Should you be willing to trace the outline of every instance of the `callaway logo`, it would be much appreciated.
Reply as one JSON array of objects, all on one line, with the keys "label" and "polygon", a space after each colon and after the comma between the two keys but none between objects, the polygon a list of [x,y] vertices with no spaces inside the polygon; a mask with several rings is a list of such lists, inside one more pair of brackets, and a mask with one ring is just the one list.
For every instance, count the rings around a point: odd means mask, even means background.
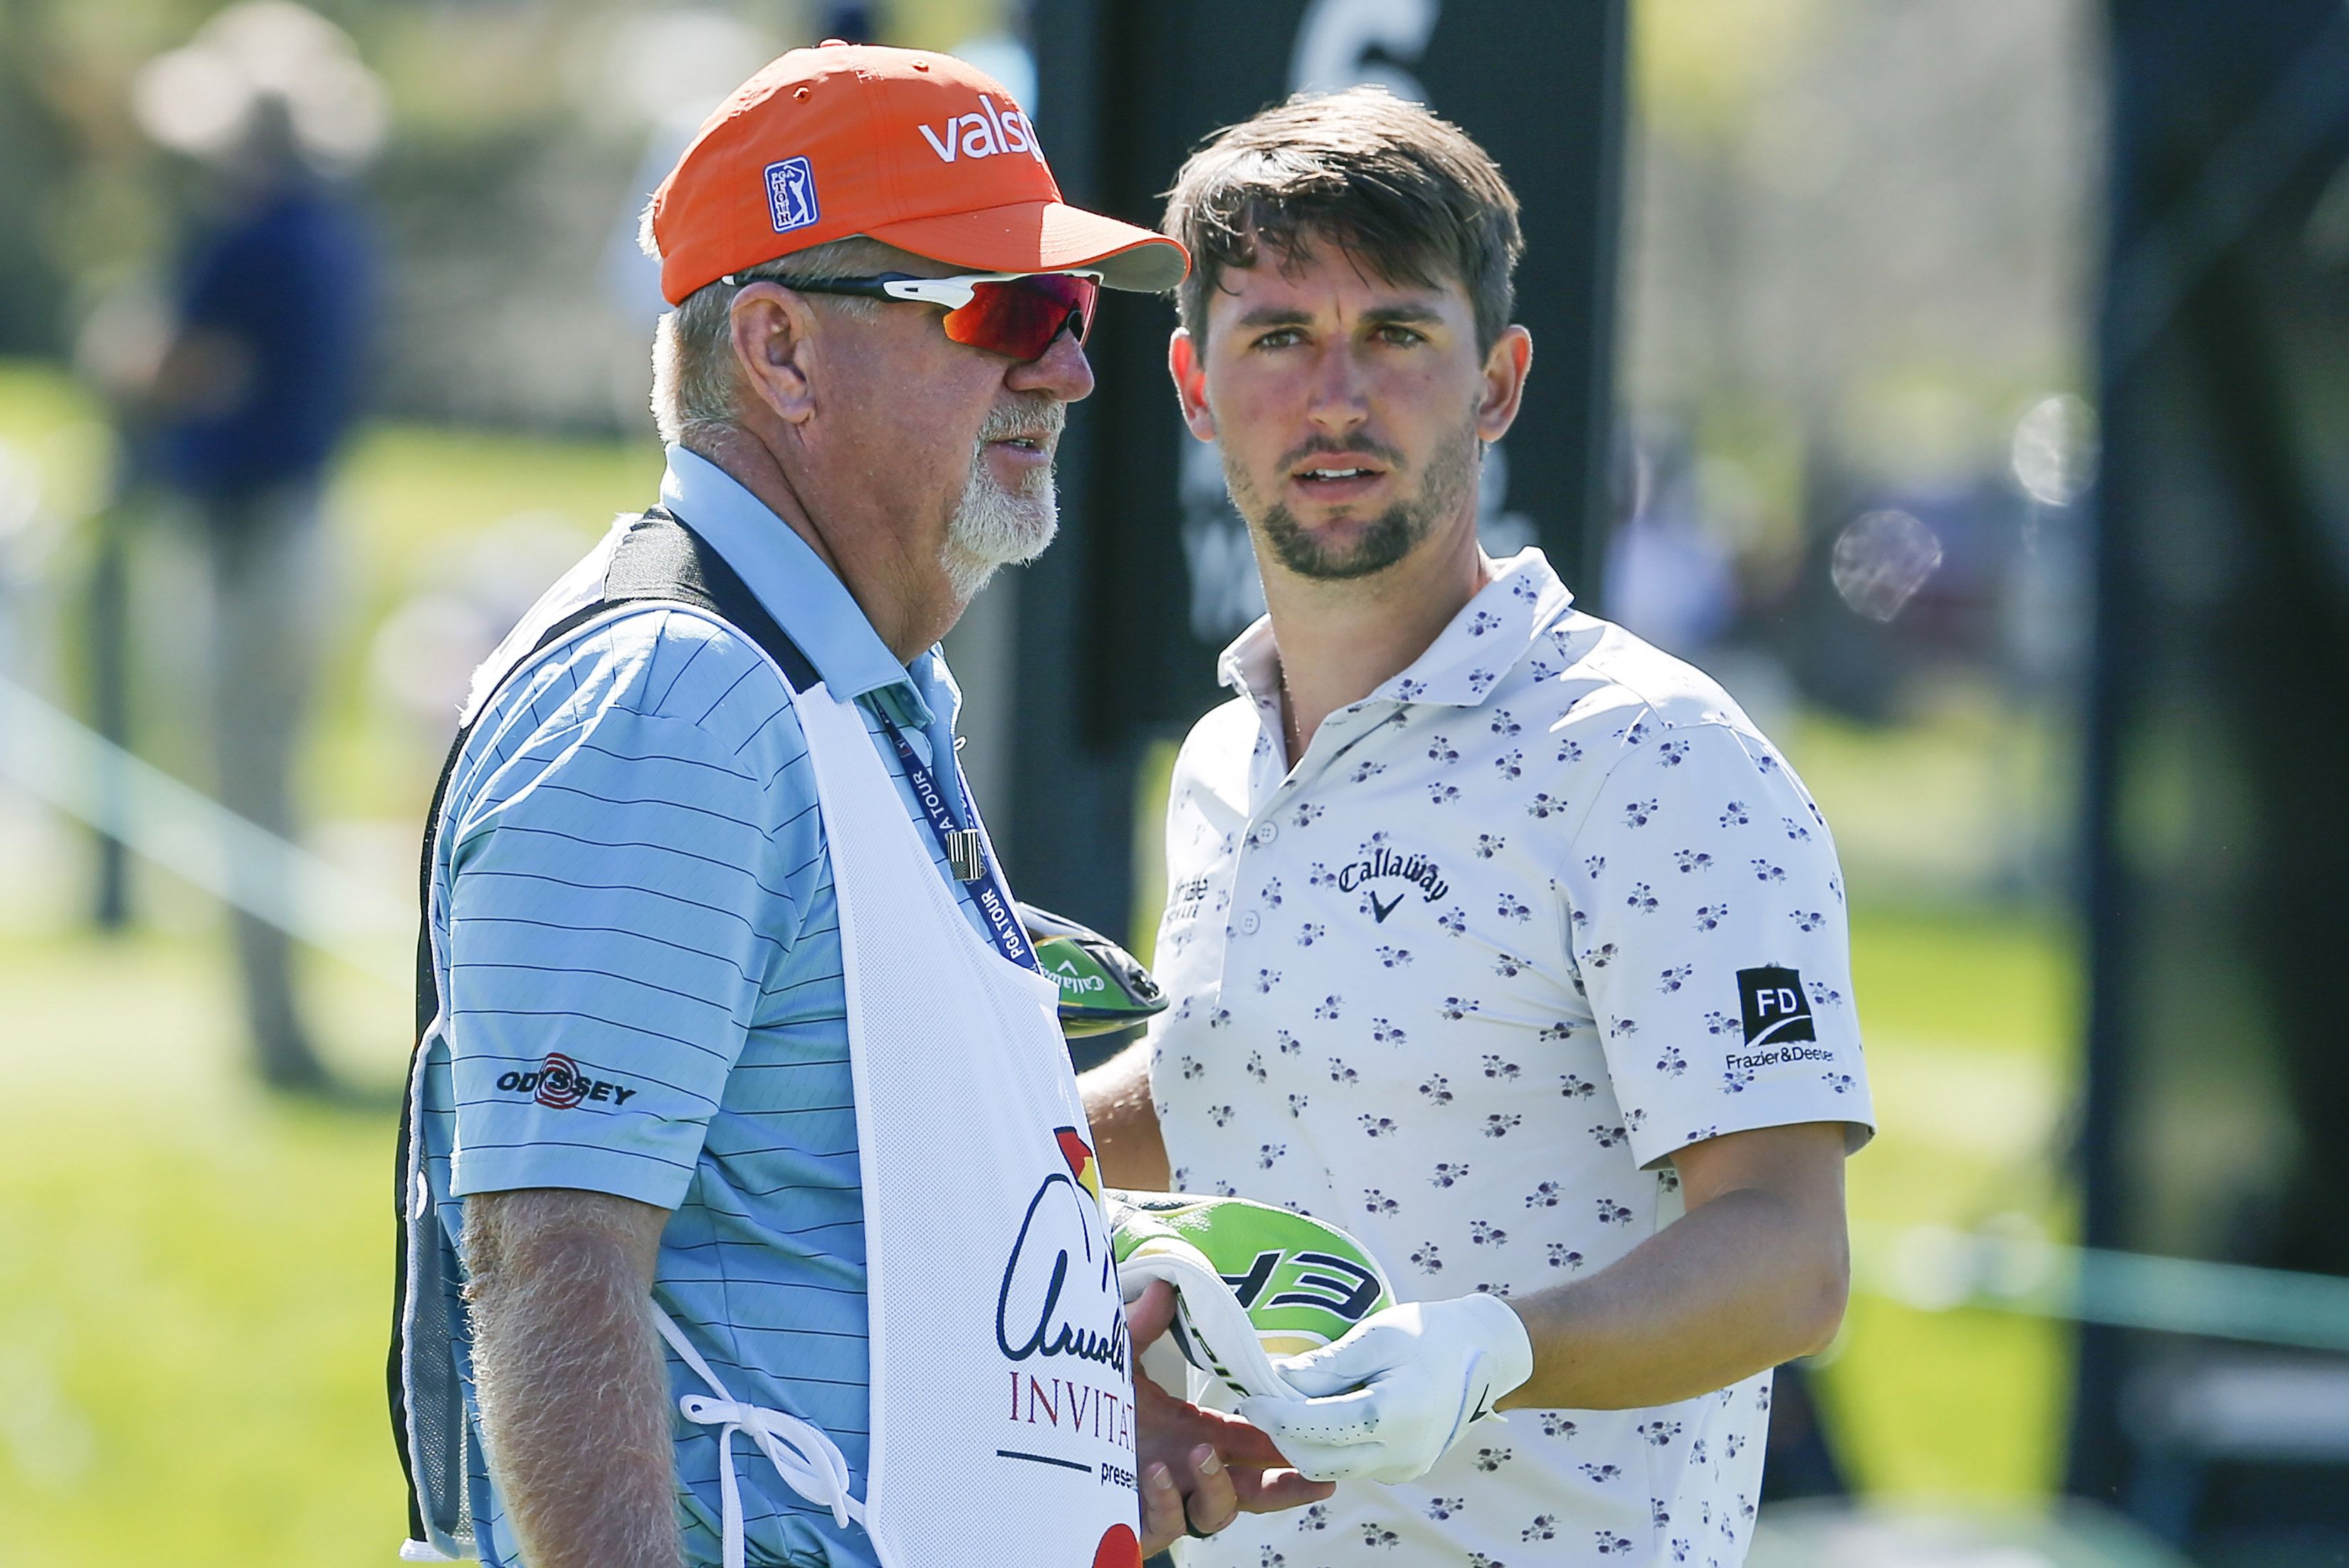
[{"label": "callaway logo", "polygon": [[950,118],[936,129],[925,122],[916,128],[941,162],[953,163],[959,158],[979,160],[1003,153],[1028,153],[1040,164],[1044,161],[1040,144],[1026,116],[1016,108],[999,111],[987,94],[978,98],[981,112]]},{"label": "callaway logo", "polygon": [[[1373,881],[1397,880],[1418,889],[1426,902],[1434,902],[1449,892],[1449,885],[1434,863],[1421,854],[1401,855],[1381,845],[1366,858],[1341,868],[1335,882],[1341,892],[1350,892]],[[1398,889],[1383,901],[1375,891],[1365,889],[1365,897],[1376,922],[1382,924],[1400,904],[1406,890]]]}]

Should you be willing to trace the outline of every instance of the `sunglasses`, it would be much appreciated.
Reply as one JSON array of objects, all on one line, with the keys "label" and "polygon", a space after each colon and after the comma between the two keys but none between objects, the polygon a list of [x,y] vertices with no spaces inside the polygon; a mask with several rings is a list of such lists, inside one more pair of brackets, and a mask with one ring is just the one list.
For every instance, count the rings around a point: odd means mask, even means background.
[{"label": "sunglasses", "polygon": [[1099,274],[1087,273],[1001,273],[989,272],[934,278],[902,274],[812,281],[776,279],[783,286],[800,292],[924,303],[947,307],[942,324],[948,339],[1027,362],[1041,358],[1065,326],[1081,346],[1089,329],[1100,287]]}]

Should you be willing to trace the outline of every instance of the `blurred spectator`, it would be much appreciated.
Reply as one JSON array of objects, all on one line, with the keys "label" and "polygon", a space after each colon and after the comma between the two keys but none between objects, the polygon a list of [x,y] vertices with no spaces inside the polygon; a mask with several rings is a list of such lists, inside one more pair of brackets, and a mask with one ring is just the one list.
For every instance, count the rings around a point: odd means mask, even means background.
[{"label": "blurred spectator", "polygon": [[1609,614],[1626,629],[1682,657],[1699,657],[1729,632],[1738,607],[1733,563],[1717,528],[1708,525],[1694,453],[1683,439],[1660,443],[1644,503],[1609,542],[1603,592]]},{"label": "blurred spectator", "polygon": [[[358,407],[366,335],[374,299],[374,242],[346,181],[381,135],[380,93],[341,30],[297,5],[267,0],[223,10],[187,46],[151,62],[138,79],[134,105],[142,127],[166,148],[192,156],[203,176],[202,214],[185,241],[152,362],[121,391],[138,477],[181,500],[201,522],[212,600],[208,713],[220,800],[233,812],[287,840],[296,834],[291,776],[322,641],[326,588],[319,510],[323,477]],[[294,998],[287,934],[240,907],[233,915],[247,1020],[262,1076],[274,1087],[316,1090],[328,1082]]]}]

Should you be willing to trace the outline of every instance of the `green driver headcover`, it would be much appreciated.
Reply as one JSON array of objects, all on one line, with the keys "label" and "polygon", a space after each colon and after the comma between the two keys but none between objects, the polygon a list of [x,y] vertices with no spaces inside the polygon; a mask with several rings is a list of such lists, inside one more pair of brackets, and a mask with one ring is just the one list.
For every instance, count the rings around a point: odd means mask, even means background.
[{"label": "green driver headcover", "polygon": [[1065,1038],[1076,1039],[1133,1027],[1165,1009],[1168,1000],[1145,967],[1120,946],[1092,928],[1024,902],[1017,909],[1041,970],[1060,985],[1059,1018]]},{"label": "green driver headcover", "polygon": [[1376,1260],[1348,1232],[1313,1218],[1244,1199],[1110,1190],[1102,1193],[1123,1295],[1130,1303],[1153,1278],[1173,1283],[1179,1299],[1172,1333],[1185,1359],[1241,1395],[1296,1398],[1271,1360],[1333,1342],[1371,1315],[1394,1304],[1392,1289]]}]

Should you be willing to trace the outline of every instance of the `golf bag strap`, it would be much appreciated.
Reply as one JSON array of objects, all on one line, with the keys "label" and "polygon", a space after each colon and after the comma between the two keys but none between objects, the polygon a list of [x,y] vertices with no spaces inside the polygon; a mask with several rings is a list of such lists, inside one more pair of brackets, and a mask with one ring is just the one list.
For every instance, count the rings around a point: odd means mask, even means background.
[{"label": "golf bag strap", "polygon": [[[771,657],[796,692],[810,689],[821,679],[812,664],[722,557],[684,521],[657,505],[636,519],[614,545],[598,599],[556,620],[499,680],[499,685],[585,625],[627,603],[678,603],[709,612],[752,641]],[[408,1186],[413,1110],[413,1071],[400,1109],[394,1178],[397,1243],[388,1381],[391,1422],[407,1489],[410,1541],[428,1539],[411,1464],[404,1375],[403,1321],[408,1275]],[[456,764],[496,688],[492,688],[452,741],[435,785],[424,826],[419,872],[419,929],[416,953],[414,1050],[419,1048],[441,1006],[430,940],[429,903],[440,823]]]}]

